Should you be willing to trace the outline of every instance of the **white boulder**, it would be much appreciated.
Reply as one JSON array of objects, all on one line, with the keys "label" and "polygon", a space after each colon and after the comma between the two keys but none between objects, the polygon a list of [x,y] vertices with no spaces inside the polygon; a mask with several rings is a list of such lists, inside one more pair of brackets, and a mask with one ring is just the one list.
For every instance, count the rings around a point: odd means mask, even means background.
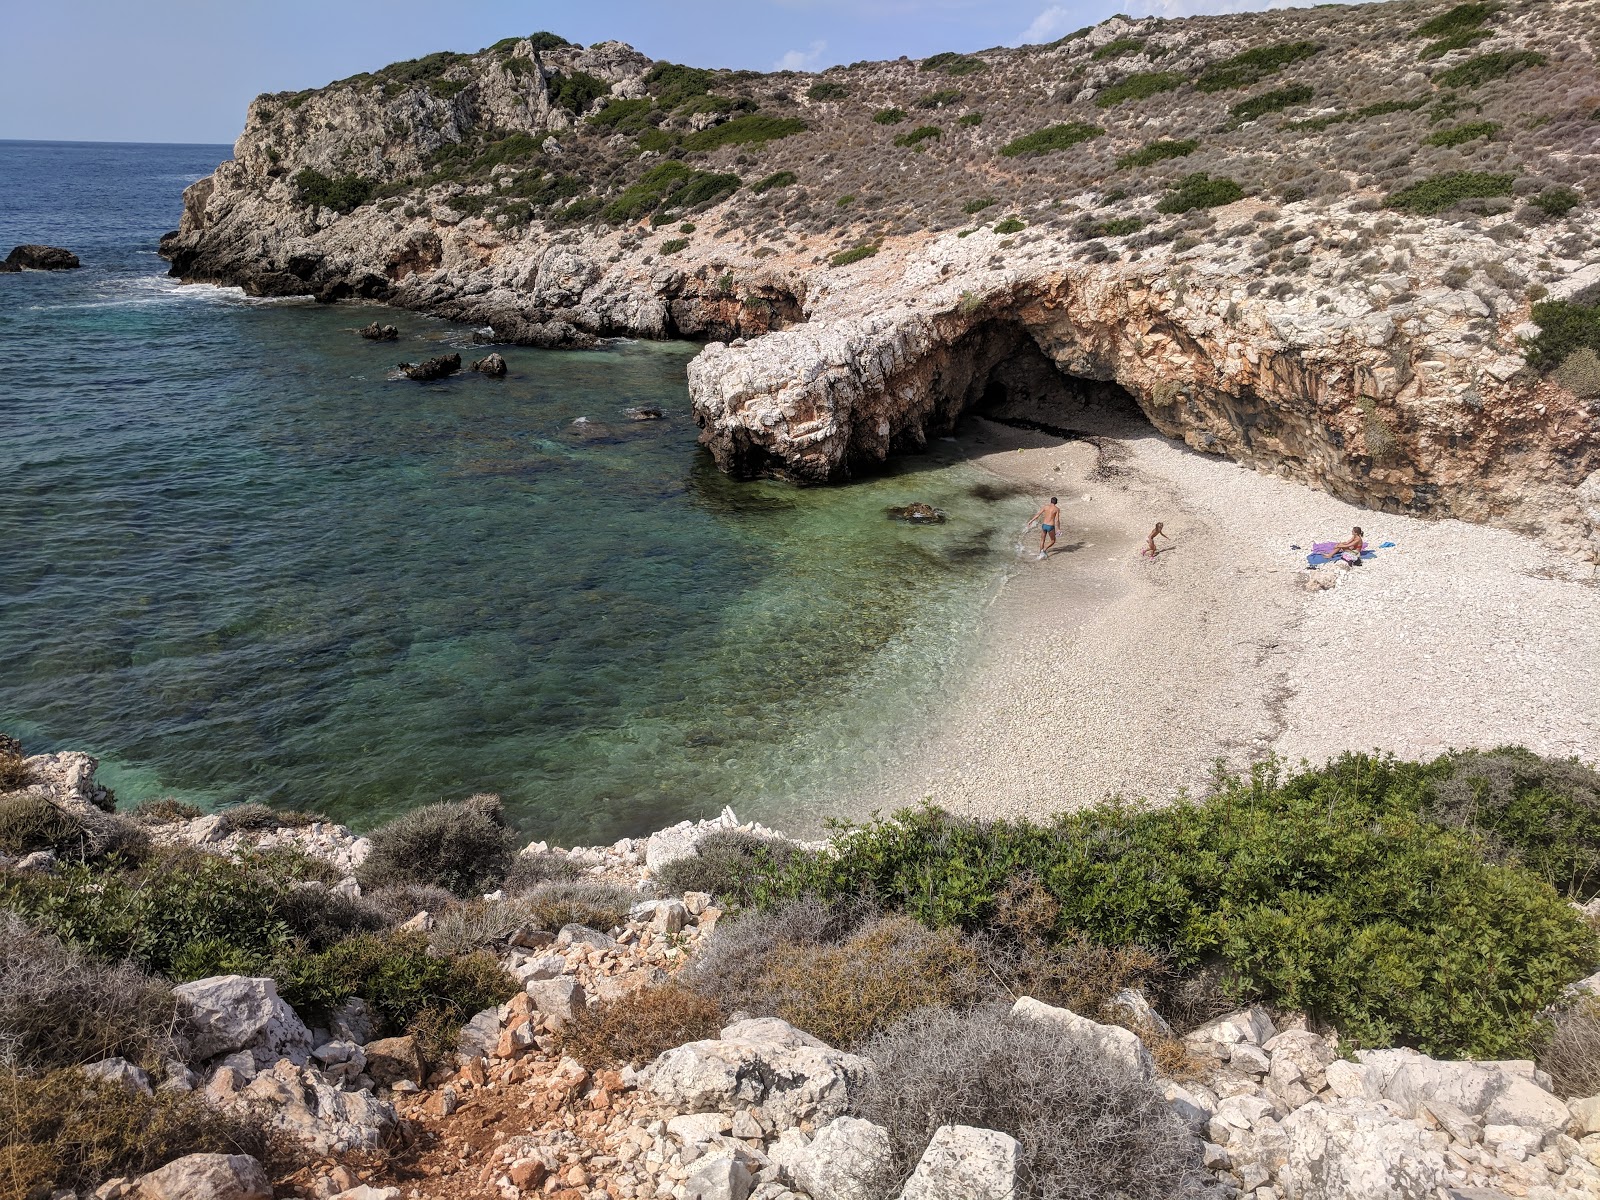
[{"label": "white boulder", "polygon": [[836,1118],[820,1129],[810,1145],[791,1159],[789,1169],[796,1185],[814,1200],[877,1200],[881,1180],[887,1170],[891,1154],[888,1130],[867,1120],[845,1116]]},{"label": "white boulder", "polygon": [[964,1126],[943,1126],[936,1131],[901,1194],[900,1200],[1016,1200],[1020,1147],[1015,1139],[1001,1132]]},{"label": "white boulder", "polygon": [[1021,997],[1012,1007],[1012,1015],[1057,1026],[1069,1037],[1089,1047],[1097,1054],[1120,1064],[1139,1077],[1150,1080],[1154,1074],[1154,1061],[1138,1035],[1119,1026],[1102,1024],[1063,1008],[1053,1007],[1028,997]]},{"label": "white boulder", "polygon": [[1280,1125],[1287,1142],[1287,1160],[1276,1175],[1283,1200],[1419,1200],[1436,1195],[1447,1174],[1444,1155],[1417,1124],[1360,1102],[1340,1101],[1333,1105],[1309,1104],[1289,1114]]},{"label": "white boulder", "polygon": [[273,1192],[264,1170],[257,1160],[246,1155],[194,1154],[177,1159],[141,1177],[133,1194],[136,1200],[272,1200]]},{"label": "white boulder", "polygon": [[194,1057],[197,1061],[248,1050],[257,1065],[265,1067],[284,1057],[303,1066],[312,1050],[312,1035],[293,1009],[279,997],[273,979],[228,975],[197,980],[174,987]]}]

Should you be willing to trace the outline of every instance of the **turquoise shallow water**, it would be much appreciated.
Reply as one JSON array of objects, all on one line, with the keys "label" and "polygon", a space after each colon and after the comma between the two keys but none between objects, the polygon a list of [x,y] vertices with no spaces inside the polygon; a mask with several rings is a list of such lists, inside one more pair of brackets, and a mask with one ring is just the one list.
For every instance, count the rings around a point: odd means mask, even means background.
[{"label": "turquoise shallow water", "polygon": [[[367,825],[406,806],[481,790],[499,791],[528,832],[569,842],[611,839],[733,804],[741,813],[805,826],[858,792],[951,683],[980,606],[1011,560],[1010,531],[1029,513],[1026,499],[983,500],[955,445],[850,488],[809,490],[723,478],[697,446],[683,375],[692,345],[622,343],[589,353],[505,349],[512,375],[500,382],[467,375],[427,386],[389,378],[394,362],[469,343],[470,330],[400,311],[249,300],[225,289],[177,287],[152,248],[176,215],[180,188],[225,156],[225,148],[0,145],[0,241],[44,240],[79,250],[86,269],[69,275],[0,276],[0,724],[34,750],[88,748],[124,801],[174,794],[217,804],[256,798]],[[948,525],[917,529],[887,520],[884,509],[916,498],[950,510]],[[364,343],[352,330],[377,315],[402,327],[399,346]],[[666,421],[629,423],[624,408],[660,403]]]}]

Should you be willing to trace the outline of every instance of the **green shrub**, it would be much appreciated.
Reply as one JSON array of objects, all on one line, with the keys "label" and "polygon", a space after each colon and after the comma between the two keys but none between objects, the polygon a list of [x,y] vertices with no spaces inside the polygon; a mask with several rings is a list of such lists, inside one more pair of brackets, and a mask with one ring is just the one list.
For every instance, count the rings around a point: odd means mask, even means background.
[{"label": "green shrub", "polygon": [[1466,49],[1492,36],[1491,31],[1484,29],[1471,29],[1461,31],[1431,43],[1420,52],[1418,60],[1427,61],[1439,58],[1455,50]]},{"label": "green shrub", "polygon": [[610,94],[611,85],[606,81],[584,71],[575,71],[568,75],[553,73],[547,78],[547,88],[551,104],[577,114],[585,112],[595,100]]},{"label": "green shrub", "polygon": [[1109,108],[1129,100],[1142,100],[1161,93],[1174,90],[1188,81],[1186,76],[1176,72],[1144,72],[1130,75],[1120,81],[1097,92],[1094,98],[1097,107]]},{"label": "green shrub", "polygon": [[805,131],[808,127],[805,121],[795,118],[783,118],[754,113],[747,113],[720,124],[685,136],[682,141],[683,148],[692,151],[705,151],[725,146],[738,145],[758,146]]},{"label": "green shrub", "polygon": [[1123,237],[1143,229],[1146,223],[1142,218],[1135,216],[1113,218],[1102,221],[1093,226],[1092,237]]},{"label": "green shrub", "polygon": [[1078,122],[1069,122],[1050,126],[1013,140],[1001,148],[999,152],[1002,156],[1013,157],[1050,153],[1068,149],[1081,143],[1102,136],[1105,131],[1101,127]]},{"label": "green shrub", "polygon": [[815,102],[839,100],[849,97],[849,89],[845,84],[828,81],[816,83],[806,93],[808,99]]},{"label": "green shrub", "polygon": [[1445,211],[1463,200],[1511,195],[1515,176],[1511,173],[1450,172],[1419,181],[1391,194],[1385,201],[1386,208],[1422,215],[1432,215]]},{"label": "green shrub", "polygon": [[85,1196],[110,1177],[143,1175],[178,1158],[195,1153],[247,1154],[263,1161],[273,1178],[297,1168],[297,1149],[285,1136],[267,1131],[256,1115],[238,1108],[214,1108],[197,1093],[162,1091],[148,1097],[121,1084],[67,1069],[34,1076],[0,1069],[0,1200],[36,1200],[60,1189],[72,1189]]},{"label": "green shrub", "polygon": [[951,76],[960,76],[978,73],[986,69],[986,64],[981,60],[954,52],[942,52],[922,61],[921,67],[922,71],[939,70]]},{"label": "green shrub", "polygon": [[1424,140],[1426,145],[1442,147],[1453,147],[1481,137],[1488,138],[1500,129],[1500,125],[1495,122],[1486,121],[1465,124],[1450,129],[1440,130],[1433,133]]},{"label": "green shrub", "polygon": [[751,191],[757,195],[776,188],[787,187],[797,182],[797,175],[791,170],[780,170],[765,177],[751,185]]},{"label": "green shrub", "polygon": [[539,884],[553,882],[570,882],[580,879],[583,874],[582,868],[565,854],[551,852],[518,854],[502,885],[504,891],[509,895],[515,896],[531,890]]},{"label": "green shrub", "polygon": [[1450,35],[1479,27],[1498,9],[1494,3],[1461,3],[1447,11],[1430,19],[1417,27],[1410,36],[1415,39],[1431,39]]},{"label": "green shrub", "polygon": [[1092,52],[1091,57],[1093,61],[1104,61],[1128,55],[1136,54],[1143,51],[1146,42],[1141,38],[1119,38],[1103,45]]},{"label": "green shrub", "polygon": [[1289,87],[1268,92],[1232,106],[1230,113],[1235,120],[1242,122],[1251,121],[1269,113],[1282,110],[1311,99],[1315,90],[1308,85],[1295,85]]},{"label": "green shrub", "polygon": [[958,125],[970,127],[981,125],[983,121],[984,114],[980,111],[966,113],[958,119]]},{"label": "green shrub", "polygon": [[649,124],[648,118],[654,108],[653,101],[647,97],[632,99],[614,99],[598,111],[588,117],[587,121],[591,126],[614,129],[626,133],[641,133]]},{"label": "green shrub", "polygon": [[1319,52],[1320,48],[1309,40],[1255,48],[1206,67],[1196,81],[1197,90],[1207,93],[1249,86],[1293,63],[1305,60]]},{"label": "green shrub", "polygon": [[371,833],[372,851],[357,873],[364,887],[406,883],[436,885],[464,898],[497,886],[512,865],[512,835],[505,822],[503,809],[497,796],[479,795],[462,802],[439,802],[403,813]]},{"label": "green shrub", "polygon": [[668,160],[651,168],[633,185],[603,208],[604,220],[614,224],[637,220],[658,209],[695,207],[715,203],[737,190],[741,182],[737,175],[698,171],[677,160]]},{"label": "green shrub", "polygon": [[1531,203],[1548,216],[1559,217],[1566,215],[1572,208],[1579,206],[1582,202],[1581,196],[1571,188],[1555,186],[1544,190],[1531,199]]},{"label": "green shrub", "polygon": [[1116,162],[1117,169],[1126,169],[1139,166],[1148,166],[1160,161],[1187,156],[1198,148],[1199,142],[1194,139],[1174,140],[1160,139],[1148,143],[1137,151],[1133,151],[1118,158]]},{"label": "green shrub", "polygon": [[668,109],[674,108],[686,100],[709,92],[716,78],[714,71],[665,62],[657,62],[645,76],[645,84],[648,91],[655,96],[662,107]]},{"label": "green shrub", "polygon": [[1167,1200],[1198,1195],[1199,1143],[1164,1100],[1160,1083],[1144,1079],[1109,1057],[1090,1039],[1064,1034],[1059,1026],[1010,1014],[998,1005],[963,1014],[928,1008],[912,1014],[862,1047],[876,1067],[851,1098],[851,1112],[888,1129],[892,1155],[887,1176],[869,1194],[895,1196],[940,1125],[963,1125],[1005,1132],[1019,1141],[1018,1195],[1079,1200]]},{"label": "green shrub", "polygon": [[1168,958],[1181,974],[1215,957],[1228,966],[1240,988],[1332,1021],[1354,1045],[1411,1044],[1429,1053],[1496,1057],[1525,1053],[1538,1028],[1538,1011],[1600,960],[1596,939],[1548,885],[1520,867],[1485,864],[1481,838],[1419,816],[1425,781],[1416,769],[1351,754],[1327,769],[1281,778],[1274,767],[1258,768],[1248,780],[1224,779],[1210,801],[1150,810],[1112,805],[1062,816],[1050,825],[958,821],[935,810],[911,811],[836,839],[833,854],[804,855],[760,893],[768,901],[791,895],[851,896],[902,910],[935,927],[984,928],[1010,881],[1031,873],[1060,905],[1057,933],[1075,929],[1105,946],[1142,945]]},{"label": "green shrub", "polygon": [[310,167],[301,170],[293,177],[301,205],[326,207],[341,213],[348,213],[368,202],[373,196],[376,184],[371,180],[353,173],[334,178]]},{"label": "green shrub", "polygon": [[1213,177],[1202,171],[1185,177],[1178,182],[1174,190],[1157,203],[1157,212],[1172,214],[1184,213],[1197,209],[1216,207],[1234,202],[1242,198],[1244,194],[1243,188],[1235,181],[1226,177]]},{"label": "green shrub", "polygon": [[1351,112],[1341,112],[1290,123],[1285,127],[1291,130],[1303,130],[1322,131],[1334,125],[1404,111],[1414,111],[1426,105],[1425,98],[1408,101],[1385,101],[1372,104]]},{"label": "green shrub", "polygon": [[1549,372],[1564,364],[1569,356],[1583,349],[1600,352],[1600,303],[1583,303],[1579,296],[1571,300],[1545,301],[1532,305],[1532,321],[1540,327],[1540,335],[1524,344],[1525,357],[1530,365],[1542,371]]},{"label": "green shrub", "polygon": [[715,830],[698,841],[694,855],[667,863],[654,874],[656,889],[664,895],[680,895],[687,892],[705,892],[721,900],[742,906],[753,902],[755,885],[764,874],[781,871],[796,851],[795,844],[784,839],[764,837],[732,830]]},{"label": "green shrub", "polygon": [[921,109],[935,109],[952,105],[959,102],[965,93],[958,89],[944,89],[928,93],[920,97],[914,102],[914,106]]},{"label": "green shrub", "polygon": [[218,836],[224,836],[238,832],[263,831],[286,827],[302,827],[329,821],[325,815],[295,810],[278,810],[262,803],[244,803],[223,808],[219,813]]},{"label": "green shrub", "polygon": [[107,966],[62,945],[56,938],[35,933],[16,915],[0,912],[0,1065],[29,1071],[84,1065],[115,1056],[152,1066],[173,1051],[172,1029],[177,1004],[170,990],[126,962]]},{"label": "green shrub", "polygon": [[[430,953],[427,936],[415,933],[357,934],[316,955],[291,957],[274,972],[285,1000],[313,1021],[325,1019],[352,997],[360,996],[373,1009],[378,1036],[430,1032],[453,1025],[457,1032],[477,1011],[503,1003],[521,988],[492,955],[475,954],[446,959]],[[429,1061],[440,1061],[447,1047],[435,1045],[424,1048]]]},{"label": "green shrub", "polygon": [[990,196],[967,201],[963,206],[963,212],[970,215],[984,210],[996,204],[996,200]]},{"label": "green shrub", "polygon": [[575,45],[569,41],[549,31],[540,31],[529,35],[528,40],[536,53],[540,53],[550,50]]},{"label": "green shrub", "polygon": [[659,254],[668,255],[679,252],[688,247],[689,239],[680,237],[664,240],[659,247]]},{"label": "green shrub", "polygon": [[904,109],[897,107],[889,107],[878,110],[873,117],[875,123],[886,125],[899,123],[905,120],[908,115]]},{"label": "green shrub", "polygon": [[995,233],[1005,235],[1019,232],[1026,228],[1026,224],[1016,217],[1012,216],[1004,219],[996,224],[993,228]]},{"label": "green shrub", "polygon": [[830,266],[835,267],[845,266],[875,255],[879,248],[877,244],[865,244],[837,252],[830,259]]},{"label": "green shrub", "polygon": [[931,138],[936,139],[942,137],[942,132],[938,127],[930,126],[921,126],[908,133],[900,135],[894,138],[894,145],[901,147],[911,147]]},{"label": "green shrub", "polygon": [[1434,77],[1434,84],[1446,88],[1474,88],[1529,67],[1544,65],[1547,60],[1543,54],[1531,51],[1493,51],[1475,57]]},{"label": "green shrub", "polygon": [[1545,759],[1517,746],[1493,750],[1453,753],[1438,760],[1431,768],[1426,813],[1444,824],[1485,833],[1493,860],[1515,862],[1538,875],[1567,898],[1583,902],[1600,892],[1600,774],[1573,760]]}]

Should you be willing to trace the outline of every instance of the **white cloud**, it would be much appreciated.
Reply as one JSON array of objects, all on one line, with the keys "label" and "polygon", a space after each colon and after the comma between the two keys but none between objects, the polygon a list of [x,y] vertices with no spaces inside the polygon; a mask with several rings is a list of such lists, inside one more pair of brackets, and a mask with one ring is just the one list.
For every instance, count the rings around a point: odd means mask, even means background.
[{"label": "white cloud", "polygon": [[[1171,18],[1310,6],[1328,0],[1127,0],[1122,9],[1133,16],[1153,16]],[[1022,44],[1039,44],[1052,41],[1091,22],[1081,9],[1076,11],[1064,5],[1056,4],[1043,9],[1018,40]],[[1335,0],[1346,3],[1356,0]]]},{"label": "white cloud", "polygon": [[790,50],[774,63],[774,70],[815,71],[822,63],[822,57],[827,45],[822,39],[811,42],[807,50]]},{"label": "white cloud", "polygon": [[1081,23],[1067,8],[1057,5],[1045,9],[1037,16],[1020,38],[1021,44],[1040,44],[1052,41],[1079,27]]}]

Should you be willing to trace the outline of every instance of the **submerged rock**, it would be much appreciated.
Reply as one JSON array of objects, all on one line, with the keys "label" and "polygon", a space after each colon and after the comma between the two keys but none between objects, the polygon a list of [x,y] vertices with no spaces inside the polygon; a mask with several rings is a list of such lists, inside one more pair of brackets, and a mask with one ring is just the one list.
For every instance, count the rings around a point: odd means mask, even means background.
[{"label": "submerged rock", "polygon": [[401,363],[399,369],[406,378],[418,381],[431,381],[457,373],[461,367],[461,358],[458,352],[426,359],[420,363]]},{"label": "submerged rock", "polygon": [[923,502],[914,502],[905,506],[890,507],[887,511],[889,516],[893,519],[915,524],[941,524],[947,520],[947,513]]},{"label": "submerged rock", "polygon": [[394,325],[386,324],[380,324],[375,321],[359,329],[358,333],[364,339],[376,341],[397,341],[400,332]]},{"label": "submerged rock", "polygon": [[632,421],[650,421],[664,419],[664,410],[658,406],[637,406],[625,409],[625,415]]},{"label": "submerged rock", "polygon": [[53,271],[76,269],[82,266],[77,255],[65,249],[37,244],[17,245],[0,264],[0,272],[16,273],[24,270]]}]

